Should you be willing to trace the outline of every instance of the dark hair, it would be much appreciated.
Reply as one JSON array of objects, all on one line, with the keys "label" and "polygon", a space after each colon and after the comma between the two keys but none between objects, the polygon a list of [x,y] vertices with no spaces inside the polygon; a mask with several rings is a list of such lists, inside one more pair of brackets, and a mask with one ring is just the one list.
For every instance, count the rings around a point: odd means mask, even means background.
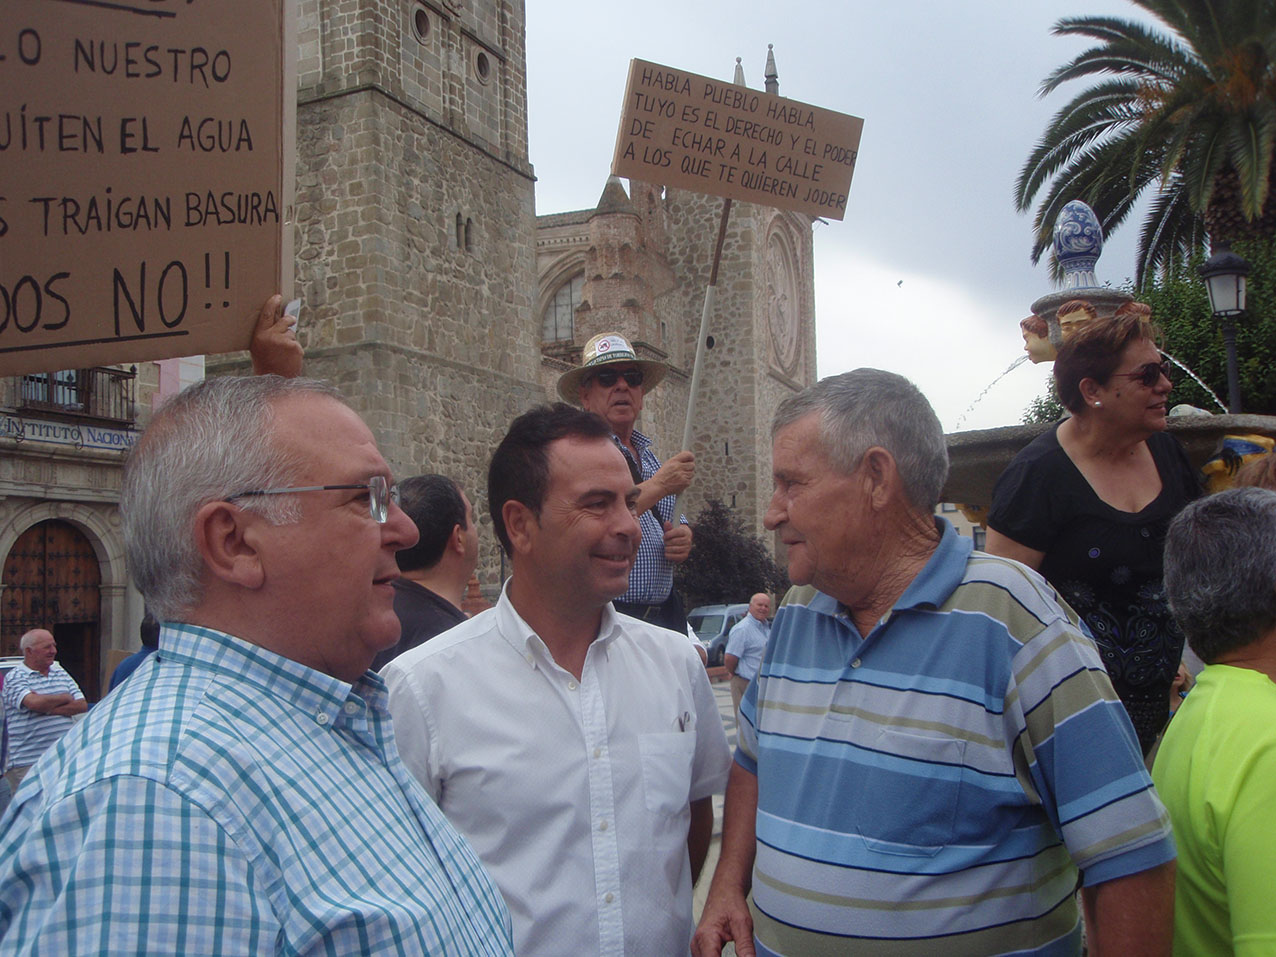
[{"label": "dark hair", "polygon": [[1150,321],[1150,311],[1142,303],[1126,303],[1113,317],[1093,319],[1087,322],[1058,348],[1053,370],[1057,390],[1061,403],[1075,415],[1086,407],[1079,387],[1083,379],[1089,378],[1105,386],[1119,365],[1123,352],[1131,343],[1145,338],[1157,344],[1161,338],[1160,330]]},{"label": "dark hair", "polygon": [[1188,504],[1172,522],[1167,533],[1164,560],[1164,583],[1169,606],[1193,650],[1206,663],[1215,663],[1221,655],[1255,642],[1276,627],[1276,492],[1254,487],[1230,489]]},{"label": "dark hair", "polygon": [[611,439],[611,428],[601,416],[561,403],[533,408],[516,418],[493,454],[488,473],[488,508],[498,538],[507,555],[512,555],[511,544],[503,521],[502,510],[504,503],[511,500],[520,502],[538,516],[549,484],[548,444],[563,438]]},{"label": "dark hair", "polygon": [[150,611],[146,610],[142,621],[139,627],[139,635],[142,646],[148,648],[157,648],[161,627],[159,622]]},{"label": "dark hair", "polygon": [[420,534],[419,542],[415,546],[396,552],[396,561],[401,572],[431,568],[439,562],[455,527],[467,528],[466,510],[460,489],[451,478],[438,474],[427,474],[408,478],[399,483],[402,509],[415,524]]}]

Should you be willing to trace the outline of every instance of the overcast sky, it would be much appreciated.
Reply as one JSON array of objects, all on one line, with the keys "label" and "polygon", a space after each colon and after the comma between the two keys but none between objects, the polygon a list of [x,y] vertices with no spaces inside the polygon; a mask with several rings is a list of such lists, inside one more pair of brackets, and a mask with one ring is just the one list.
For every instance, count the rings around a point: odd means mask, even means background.
[{"label": "overcast sky", "polygon": [[[1051,36],[1050,28],[1060,17],[1095,14],[1149,20],[1127,0],[896,0],[886,3],[851,0],[738,0],[647,0],[639,5],[593,0],[527,0],[530,151],[536,174],[538,214],[593,207],[608,174],[630,57],[730,80],[739,55],[749,87],[762,88],[767,43],[774,44],[781,95],[864,118],[865,127],[844,221],[815,226],[817,342],[820,377],[864,365],[907,374],[929,396],[947,430],[955,429],[971,402],[1023,351],[1017,323],[1039,296],[1053,291],[1046,266],[1030,264],[1031,215],[1016,213],[1011,194],[1019,169],[1052,115],[1083,87],[1075,83],[1043,100],[1036,95],[1043,77],[1086,46],[1081,40]],[[1017,423],[1027,402],[1043,391],[1050,367],[1024,363],[999,383],[961,423],[962,430]],[[1100,280],[1122,285],[1132,274],[1138,222],[1132,218],[1109,242],[1096,270]]]}]

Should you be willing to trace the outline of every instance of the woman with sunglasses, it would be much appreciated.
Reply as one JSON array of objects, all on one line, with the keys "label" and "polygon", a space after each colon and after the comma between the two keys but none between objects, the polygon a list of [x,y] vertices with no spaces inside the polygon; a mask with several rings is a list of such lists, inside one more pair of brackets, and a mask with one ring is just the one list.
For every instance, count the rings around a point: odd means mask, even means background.
[{"label": "woman with sunglasses", "polygon": [[[1086,623],[1094,637],[1113,684],[1132,721],[1145,757],[1168,719],[1168,694],[1180,663],[1183,637],[1168,608],[1162,582],[1163,543],[1169,521],[1200,492],[1199,477],[1175,439],[1165,432],[1170,378],[1155,341],[1159,335],[1144,304],[1128,303],[1112,317],[1089,320],[1059,348],[1053,371],[1058,395],[1071,415],[1021,450],[996,483],[988,522],[987,551],[1023,562],[1043,574]],[[1073,311],[1075,304],[1064,304],[1059,314]]]}]

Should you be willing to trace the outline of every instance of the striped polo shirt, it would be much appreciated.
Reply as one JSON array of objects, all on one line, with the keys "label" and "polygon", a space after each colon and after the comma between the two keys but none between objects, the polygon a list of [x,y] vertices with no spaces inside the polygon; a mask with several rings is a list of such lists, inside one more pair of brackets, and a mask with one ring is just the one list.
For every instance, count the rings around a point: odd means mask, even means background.
[{"label": "striped polo shirt", "polygon": [[1145,870],[1175,857],[1167,817],[1144,767],[1136,738],[1092,643],[1079,621],[1041,577],[1018,563],[978,553],[941,518],[942,538],[936,552],[887,615],[863,638],[840,603],[820,592],[806,605],[787,604],[777,615],[761,672],[742,703],[737,763],[758,776],[757,853],[753,885],[755,929],[760,954],[1078,954],[1080,931],[1074,893],[1080,868],[1087,886]]},{"label": "striped polo shirt", "polygon": [[46,676],[21,662],[5,676],[3,694],[10,746],[9,764],[16,767],[31,766],[45,751],[71,728],[74,722],[71,717],[60,715],[48,715],[33,711],[21,705],[21,700],[31,693],[42,695],[69,693],[75,699],[82,699],[83,695],[73,678],[55,661]]}]

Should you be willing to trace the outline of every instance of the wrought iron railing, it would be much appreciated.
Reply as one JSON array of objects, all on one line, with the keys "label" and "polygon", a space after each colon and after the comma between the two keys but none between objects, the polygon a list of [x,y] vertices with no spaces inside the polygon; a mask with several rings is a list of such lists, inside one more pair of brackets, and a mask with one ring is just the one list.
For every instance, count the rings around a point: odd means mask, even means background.
[{"label": "wrought iron railing", "polygon": [[4,380],[0,404],[19,413],[51,413],[132,425],[135,420],[135,393],[136,365],[127,369],[104,367],[25,374]]}]

